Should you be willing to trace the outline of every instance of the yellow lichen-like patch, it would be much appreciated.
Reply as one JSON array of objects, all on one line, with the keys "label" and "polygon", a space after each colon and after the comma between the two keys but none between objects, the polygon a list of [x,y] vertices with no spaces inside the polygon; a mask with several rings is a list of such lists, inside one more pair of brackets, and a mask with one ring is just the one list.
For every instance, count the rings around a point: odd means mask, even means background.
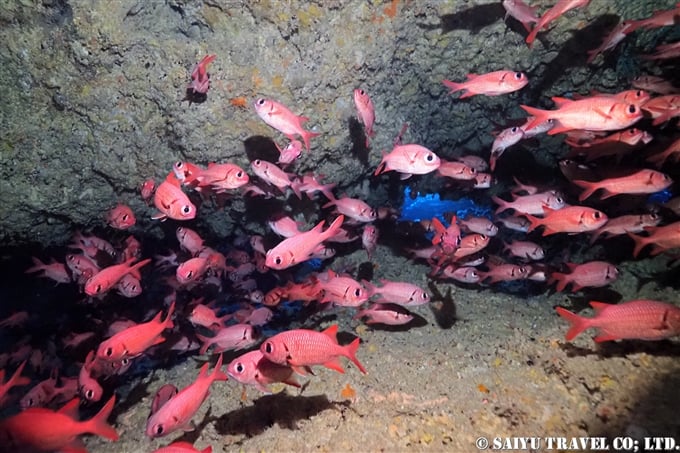
[{"label": "yellow lichen-like patch", "polygon": [[212,28],[215,28],[224,16],[224,13],[217,8],[212,7],[205,4],[203,4],[202,15],[207,24]]},{"label": "yellow lichen-like patch", "polygon": [[283,85],[283,76],[279,75],[274,75],[276,76],[272,77],[272,85],[273,87],[278,89],[279,88]]},{"label": "yellow lichen-like patch", "polygon": [[494,367],[498,367],[502,365],[503,362],[502,361],[499,357],[496,357],[493,362],[492,364]]},{"label": "yellow lichen-like patch", "polygon": [[603,390],[612,388],[616,386],[617,382],[610,377],[606,375],[602,375],[599,380],[600,384],[600,388]]},{"label": "yellow lichen-like patch", "polygon": [[262,77],[261,77],[258,69],[254,67],[251,77],[251,81],[253,85],[254,90],[258,91],[261,85],[262,85],[263,81]]}]

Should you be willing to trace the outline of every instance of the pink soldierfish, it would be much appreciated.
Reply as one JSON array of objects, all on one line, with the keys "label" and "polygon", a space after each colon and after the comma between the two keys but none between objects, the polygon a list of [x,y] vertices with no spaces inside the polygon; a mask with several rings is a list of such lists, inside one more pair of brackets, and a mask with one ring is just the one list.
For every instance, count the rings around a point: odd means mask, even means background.
[{"label": "pink soldierfish", "polygon": [[280,270],[285,269],[294,265],[308,260],[314,253],[322,248],[322,243],[336,234],[341,227],[344,220],[344,216],[340,214],[324,232],[323,229],[324,221],[322,221],[312,229],[289,238],[285,239],[275,247],[267,251],[265,263],[268,268]]},{"label": "pink soldierfish", "polygon": [[369,147],[369,137],[373,137],[374,135],[373,127],[375,119],[375,113],[372,101],[367,93],[362,89],[355,89],[353,97],[359,118],[364,125],[366,137],[366,147]]},{"label": "pink soldierfish", "polygon": [[527,5],[521,0],[503,0],[502,5],[506,11],[506,14],[504,20],[507,20],[508,16],[511,16],[523,24],[528,33],[531,31],[530,24],[538,22],[539,19],[535,12],[537,7],[532,7]]},{"label": "pink soldierfish", "polygon": [[374,174],[376,176],[385,172],[394,171],[401,173],[400,179],[408,179],[414,174],[428,174],[438,169],[441,164],[440,158],[434,153],[421,145],[413,144],[406,145],[396,145],[388,155],[383,152],[382,159]]},{"label": "pink soldierfish", "polygon": [[451,90],[450,94],[460,90],[467,91],[459,97],[462,99],[480,94],[488,96],[495,96],[510,93],[518,90],[527,85],[528,79],[525,73],[505,70],[478,75],[476,74],[467,74],[467,81],[458,83],[447,80],[443,80],[443,84]]},{"label": "pink soldierfish", "polygon": [[585,7],[589,4],[590,0],[558,0],[554,6],[542,15],[539,21],[526,38],[526,42],[531,49],[534,40],[541,29],[546,29],[549,23],[557,19],[569,10],[581,7]]},{"label": "pink soldierfish", "polygon": [[417,285],[407,282],[400,282],[381,279],[380,282],[382,286],[378,287],[367,281],[362,282],[367,289],[369,297],[379,294],[381,297],[375,302],[380,303],[391,303],[403,306],[416,306],[428,303],[431,300],[429,294]]},{"label": "pink soldierfish", "polygon": [[594,339],[597,343],[602,342],[623,339],[658,340],[672,337],[680,334],[680,308],[672,304],[650,300],[635,300],[616,304],[610,304],[594,301],[589,302],[595,311],[595,316],[591,318],[585,318],[560,307],[556,307],[557,313],[572,325],[565,336],[567,341],[571,341],[582,332],[590,328],[599,328],[599,333]]},{"label": "pink soldierfish", "polygon": [[619,271],[614,265],[604,261],[591,261],[583,264],[565,263],[571,272],[567,274],[556,272],[551,273],[550,279],[557,282],[556,290],[561,293],[570,282],[572,285],[572,292],[578,291],[585,287],[604,287],[617,279]]},{"label": "pink soldierfish", "polygon": [[151,438],[162,437],[180,429],[191,430],[190,424],[191,420],[209,394],[209,388],[214,381],[225,381],[229,378],[221,371],[222,359],[221,354],[212,373],[208,374],[208,362],[203,365],[195,382],[184,388],[164,404],[153,414],[149,417],[146,427],[146,435]]},{"label": "pink soldierfish", "polygon": [[322,332],[305,329],[296,329],[282,332],[271,337],[261,345],[260,350],[265,358],[280,365],[290,366],[296,372],[303,375],[308,374],[309,367],[313,365],[321,365],[344,374],[342,365],[339,360],[339,356],[345,356],[355,364],[361,372],[365,374],[366,370],[356,357],[356,352],[360,344],[360,338],[357,338],[349,344],[342,346],[338,344],[336,336],[338,328],[336,323]]},{"label": "pink soldierfish", "polygon": [[207,71],[208,65],[214,61],[216,57],[213,53],[204,57],[195,67],[192,71],[191,75],[192,83],[187,87],[195,93],[206,94],[210,87],[210,77]]},{"label": "pink soldierfish", "polygon": [[376,303],[365,309],[358,311],[353,317],[353,319],[359,319],[363,317],[369,318],[365,322],[369,324],[401,325],[409,323],[414,318],[413,314],[400,305],[394,304],[388,304]]},{"label": "pink soldierfish", "polygon": [[294,140],[296,135],[301,136],[305,144],[305,148],[310,151],[310,139],[321,134],[309,131],[303,129],[302,124],[310,118],[295,115],[285,106],[275,101],[261,98],[255,101],[254,107],[258,115],[265,123],[285,134],[290,140]]},{"label": "pink soldierfish", "polygon": [[255,350],[246,353],[236,358],[227,365],[227,374],[233,379],[244,385],[253,386],[264,393],[271,393],[267,385],[278,382],[282,382],[289,385],[300,388],[300,385],[295,378],[293,370],[289,367],[271,362],[265,358],[260,350]]}]

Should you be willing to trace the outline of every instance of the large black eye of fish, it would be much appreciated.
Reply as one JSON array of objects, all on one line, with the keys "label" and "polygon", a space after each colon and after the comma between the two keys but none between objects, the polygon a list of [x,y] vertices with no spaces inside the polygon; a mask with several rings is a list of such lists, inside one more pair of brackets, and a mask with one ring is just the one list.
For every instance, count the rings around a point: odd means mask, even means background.
[{"label": "large black eye of fish", "polygon": [[631,104],[630,104],[628,108],[629,113],[632,114],[636,113],[637,111],[637,107],[635,105]]},{"label": "large black eye of fish", "polygon": [[190,279],[191,279],[193,275],[193,271],[189,271],[187,274],[187,278]]},{"label": "large black eye of fish", "polygon": [[265,352],[270,354],[273,353],[273,346],[271,342],[267,342],[266,344],[265,342]]},{"label": "large black eye of fish", "polygon": [[245,368],[240,362],[236,364],[235,370],[239,373],[243,373]]},{"label": "large black eye of fish", "polygon": [[102,289],[101,285],[97,285],[95,289],[95,293],[97,293],[98,294],[101,290]]},{"label": "large black eye of fish", "polygon": [[521,80],[523,77],[524,76],[523,73],[519,72],[516,72],[514,75],[517,80]]},{"label": "large black eye of fish", "polygon": [[280,256],[276,256],[278,257],[275,257],[274,261],[276,265],[281,265],[283,260],[282,259]]},{"label": "large black eye of fish", "polygon": [[113,351],[111,347],[108,347],[105,351],[105,355],[109,357],[112,355]]},{"label": "large black eye of fish", "polygon": [[91,400],[93,399],[94,395],[94,391],[90,389],[91,390],[87,390],[85,394],[86,399]]},{"label": "large black eye of fish", "polygon": [[236,178],[241,178],[243,177],[243,173],[244,172],[240,171],[238,172],[237,172],[236,176],[238,177]]},{"label": "large black eye of fish", "polygon": [[265,101],[265,99],[261,98],[256,101],[256,103],[259,105],[264,105]]},{"label": "large black eye of fish", "polygon": [[156,435],[160,435],[163,434],[164,430],[163,426],[161,425],[156,425],[154,431],[154,432]]},{"label": "large black eye of fish", "polygon": [[596,219],[600,219],[601,215],[600,217],[600,213],[601,212],[597,211],[595,213],[594,211],[593,217]]},{"label": "large black eye of fish", "polygon": [[432,162],[434,159],[434,155],[430,153],[430,154],[427,155],[425,159],[427,160],[425,161]]},{"label": "large black eye of fish", "polygon": [[180,169],[183,167],[183,162],[181,161],[177,161],[175,164],[175,168]]},{"label": "large black eye of fish", "polygon": [[360,288],[356,288],[355,291],[355,297],[360,297],[362,292]]},{"label": "large black eye of fish", "polygon": [[191,207],[188,205],[184,205],[182,208],[182,213],[185,214],[189,214],[191,211]]}]

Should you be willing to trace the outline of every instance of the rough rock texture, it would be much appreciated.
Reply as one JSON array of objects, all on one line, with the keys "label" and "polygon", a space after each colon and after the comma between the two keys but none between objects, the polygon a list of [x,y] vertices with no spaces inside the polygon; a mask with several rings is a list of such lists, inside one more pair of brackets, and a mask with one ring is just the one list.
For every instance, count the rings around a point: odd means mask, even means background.
[{"label": "rough rock texture", "polygon": [[[258,119],[250,103],[260,96],[271,97],[310,117],[309,126],[323,135],[313,140],[313,151],[296,165],[296,173],[314,170],[348,189],[365,179],[378,163],[380,149],[389,149],[403,122],[410,123],[406,138],[450,157],[462,148],[486,156],[495,124],[525,116],[518,103],[540,104],[551,95],[594,89],[612,89],[639,70],[630,55],[639,43],[627,41],[601,64],[586,66],[584,48],[595,47],[616,13],[635,18],[647,16],[660,2],[595,1],[581,14],[576,29],[572,20],[558,21],[549,33],[542,33],[533,51],[524,46],[519,23],[503,23],[500,2],[419,1],[415,2],[193,1],[158,1],[118,0],[111,2],[47,0],[41,2],[3,1],[0,10],[0,81],[4,98],[0,107],[0,193],[3,213],[0,217],[0,244],[19,244],[29,240],[45,244],[64,243],[74,226],[92,228],[103,223],[102,213],[120,200],[133,206],[149,234],[157,230],[136,193],[139,182],[150,176],[163,177],[178,158],[200,163],[231,161],[245,167],[248,163],[243,141],[261,134],[281,142],[282,136]],[[518,95],[458,102],[447,95],[441,79],[462,80],[467,72],[486,72],[506,67],[528,72],[532,83]],[[365,160],[353,153],[349,118],[355,114],[351,91],[360,85],[369,91],[376,105],[377,125],[373,149]],[[191,69],[207,53],[218,54],[210,69],[213,84],[206,102],[194,105],[182,100]],[[210,215],[211,205],[203,206],[202,219],[227,234],[233,226],[229,219],[240,215],[246,207],[237,199],[225,211]]]}]

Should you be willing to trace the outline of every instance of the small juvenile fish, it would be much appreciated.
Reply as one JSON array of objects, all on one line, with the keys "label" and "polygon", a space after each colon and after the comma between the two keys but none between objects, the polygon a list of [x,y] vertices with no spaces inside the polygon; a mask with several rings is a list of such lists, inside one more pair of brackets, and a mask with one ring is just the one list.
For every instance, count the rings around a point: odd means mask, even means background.
[{"label": "small juvenile fish", "polygon": [[285,134],[290,140],[294,140],[296,135],[302,137],[306,150],[310,151],[310,139],[321,134],[304,130],[302,124],[310,119],[303,116],[297,116],[285,106],[275,101],[261,98],[255,101],[254,107],[259,117],[267,124]]},{"label": "small juvenile fish", "polygon": [[460,90],[467,91],[459,98],[462,99],[480,94],[488,96],[495,96],[510,93],[518,90],[527,85],[528,79],[524,73],[505,70],[501,70],[479,75],[475,74],[468,74],[466,82],[457,83],[445,79],[442,83],[451,90],[450,94]]}]

